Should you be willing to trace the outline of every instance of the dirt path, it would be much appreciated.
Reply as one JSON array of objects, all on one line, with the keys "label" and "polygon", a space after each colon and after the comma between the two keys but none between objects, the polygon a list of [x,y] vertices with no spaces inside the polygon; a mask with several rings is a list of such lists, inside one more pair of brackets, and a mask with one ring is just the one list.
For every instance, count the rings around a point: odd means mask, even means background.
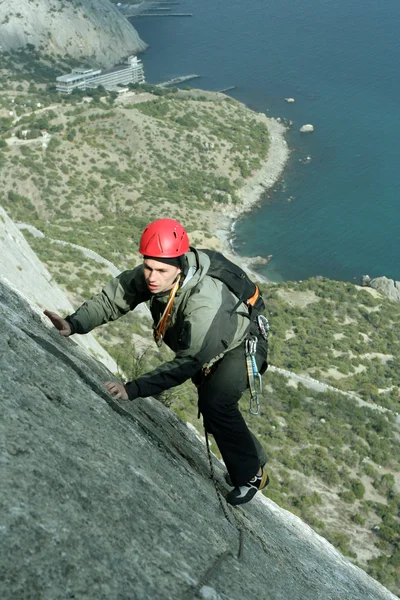
[{"label": "dirt path", "polygon": [[270,365],[269,367],[269,371],[283,375],[295,382],[300,383],[309,389],[320,392],[325,392],[332,391],[348,397],[356,401],[359,406],[365,406],[373,410],[376,410],[382,413],[390,413],[396,416],[396,423],[400,426],[400,414],[391,410],[373,403],[365,402],[360,396],[353,392],[347,392],[339,389],[332,386],[309,377],[304,376]]}]

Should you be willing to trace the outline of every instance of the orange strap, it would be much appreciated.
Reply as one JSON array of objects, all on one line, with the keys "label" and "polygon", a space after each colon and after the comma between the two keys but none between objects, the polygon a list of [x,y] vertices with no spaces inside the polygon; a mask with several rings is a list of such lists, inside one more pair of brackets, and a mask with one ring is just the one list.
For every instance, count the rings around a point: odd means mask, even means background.
[{"label": "orange strap", "polygon": [[255,292],[252,297],[247,300],[246,303],[249,305],[254,306],[260,294],[259,286],[255,285],[256,289]]},{"label": "orange strap", "polygon": [[157,346],[161,347],[165,332],[168,328],[170,324],[171,316],[175,297],[179,287],[181,277],[179,276],[172,289],[171,289],[166,307],[157,325],[153,329],[153,336]]}]

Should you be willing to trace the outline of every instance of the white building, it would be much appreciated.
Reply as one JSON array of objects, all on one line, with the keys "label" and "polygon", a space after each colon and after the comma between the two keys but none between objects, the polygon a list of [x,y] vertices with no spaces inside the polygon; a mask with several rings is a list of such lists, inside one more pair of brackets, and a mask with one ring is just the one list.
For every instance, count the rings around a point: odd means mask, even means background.
[{"label": "white building", "polygon": [[127,60],[125,64],[119,65],[107,70],[98,70],[79,68],[74,68],[70,74],[60,76],[56,78],[56,91],[66,93],[70,93],[76,88],[84,90],[91,88],[95,88],[101,85],[108,89],[114,89],[119,84],[126,85],[130,83],[145,83],[143,64],[136,56],[130,56]]}]

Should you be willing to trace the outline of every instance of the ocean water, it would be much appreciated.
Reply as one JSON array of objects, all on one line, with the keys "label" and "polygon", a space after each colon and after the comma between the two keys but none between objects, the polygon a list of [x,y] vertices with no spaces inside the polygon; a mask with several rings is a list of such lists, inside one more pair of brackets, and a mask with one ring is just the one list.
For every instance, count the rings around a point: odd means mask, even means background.
[{"label": "ocean water", "polygon": [[[374,277],[383,275],[400,281],[400,76],[400,4],[398,0],[254,0],[180,0],[177,12],[193,12],[193,17],[184,18],[162,17],[133,19],[132,23],[150,47],[142,56],[147,80],[154,83],[185,74],[196,73],[202,76],[190,84],[204,89],[219,90],[233,85],[238,87],[229,94],[256,110],[272,116],[293,120],[294,124],[286,137],[292,152],[281,182],[262,199],[261,206],[236,222],[233,245],[238,253],[250,256],[273,256],[261,272],[273,281],[302,279],[318,275],[351,282],[366,274]],[[301,134],[298,129],[305,123],[312,123],[316,130],[311,134]],[[286,96],[295,98],[295,104],[285,103]]]}]

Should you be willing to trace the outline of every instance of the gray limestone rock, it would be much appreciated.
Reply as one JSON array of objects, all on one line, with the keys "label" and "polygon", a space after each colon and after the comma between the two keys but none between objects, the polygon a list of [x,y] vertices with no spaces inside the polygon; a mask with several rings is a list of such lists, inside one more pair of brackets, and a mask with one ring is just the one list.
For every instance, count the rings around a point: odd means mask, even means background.
[{"label": "gray limestone rock", "polygon": [[[70,598],[82,600],[186,600],[197,597],[235,600],[395,600],[395,596],[347,560],[303,522],[259,493],[250,504],[225,513],[217,498],[203,444],[179,418],[154,399],[139,399],[132,403],[117,403],[105,391],[103,382],[111,377],[105,366],[88,356],[71,338],[63,338],[15,291],[0,281],[0,394],[2,407],[0,461],[2,467],[0,589],[1,600],[63,600]],[[214,459],[214,467],[219,489],[224,492],[223,467]],[[238,559],[239,529],[243,532],[243,552]]]},{"label": "gray limestone rock", "polygon": [[41,47],[45,53],[53,55],[59,54],[63,55],[67,54],[83,61],[83,64],[96,64],[105,67],[112,66],[128,55],[144,50],[146,46],[130,23],[109,0],[17,0],[1,0],[0,5],[1,34],[0,41],[1,50],[12,50],[32,44],[37,48]]},{"label": "gray limestone rock", "polygon": [[[63,316],[74,312],[74,308],[61,289],[55,282],[49,272],[31,248],[21,232],[8,216],[2,207],[0,207],[0,281],[18,290],[20,294],[24,295],[37,312],[39,319],[48,320],[42,314],[44,309],[53,311]],[[77,337],[77,342],[100,360],[111,370],[116,373],[118,368],[115,362],[98,342],[92,334]]]},{"label": "gray limestone rock", "polygon": [[400,302],[400,282],[390,279],[383,277],[374,278],[369,282],[369,286],[375,289],[384,295],[395,301]]},{"label": "gray limestone rock", "polygon": [[309,133],[314,132],[314,126],[311,124],[305,124],[300,128],[300,132],[305,133]]}]

